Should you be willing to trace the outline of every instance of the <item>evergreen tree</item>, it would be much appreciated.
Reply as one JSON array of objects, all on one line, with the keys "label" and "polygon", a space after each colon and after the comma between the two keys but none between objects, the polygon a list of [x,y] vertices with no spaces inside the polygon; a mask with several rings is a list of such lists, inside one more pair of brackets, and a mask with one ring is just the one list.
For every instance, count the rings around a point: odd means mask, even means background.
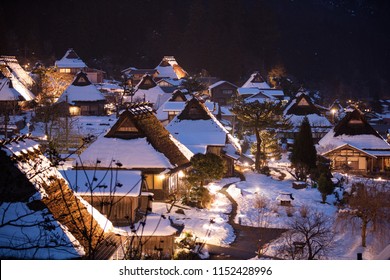
[{"label": "evergreen tree", "polygon": [[200,93],[208,88],[207,87],[207,86],[201,82],[199,80],[196,76],[186,78],[182,83],[181,86],[189,92],[189,93],[193,94]]},{"label": "evergreen tree", "polygon": [[308,174],[316,168],[317,153],[313,141],[310,123],[307,117],[305,117],[302,122],[298,133],[295,138],[291,155],[290,159],[292,166],[295,170],[295,176],[297,180],[302,181],[306,181]]},{"label": "evergreen tree", "polygon": [[246,103],[245,101],[238,99],[233,107],[232,112],[236,114],[242,128],[247,130],[256,136],[255,159],[255,167],[257,171],[260,171],[262,167],[262,149],[263,141],[261,137],[261,132],[270,129],[276,130],[279,129],[285,129],[290,126],[288,120],[283,117],[283,106],[281,102],[266,101],[261,103],[257,101]]},{"label": "evergreen tree", "polygon": [[191,187],[189,201],[195,204],[194,205],[202,208],[207,206],[211,200],[211,197],[208,191],[204,186],[205,182],[209,180],[214,180],[222,178],[226,170],[224,162],[220,156],[211,153],[203,154],[198,153],[191,158],[191,168],[187,174],[186,180],[190,183]]},{"label": "evergreen tree", "polygon": [[334,192],[335,187],[331,179],[324,173],[322,173],[318,181],[318,189],[321,194],[322,198],[322,203],[325,203],[326,201],[326,197]]},{"label": "evergreen tree", "polygon": [[[271,159],[279,160],[281,157],[281,148],[276,137],[276,132],[273,130],[264,130],[260,132],[261,143],[260,148],[260,164],[261,168],[263,168],[267,166],[267,162]],[[254,142],[251,148],[252,155],[256,155],[257,151],[257,144],[255,143]]]}]

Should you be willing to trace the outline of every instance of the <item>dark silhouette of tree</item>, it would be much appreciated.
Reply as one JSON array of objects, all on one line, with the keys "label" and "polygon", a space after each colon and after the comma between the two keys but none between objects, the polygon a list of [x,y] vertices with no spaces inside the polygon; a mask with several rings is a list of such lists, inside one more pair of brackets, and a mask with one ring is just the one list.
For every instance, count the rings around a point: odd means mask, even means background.
[{"label": "dark silhouette of tree", "polygon": [[305,215],[302,215],[295,218],[289,223],[289,231],[284,234],[282,245],[277,249],[277,256],[286,259],[305,259],[309,260],[326,258],[327,254],[334,248],[334,242],[333,221],[321,212],[310,212]]},{"label": "dark silhouette of tree", "polygon": [[294,176],[297,180],[302,181],[306,181],[308,174],[316,168],[317,153],[315,148],[314,143],[312,136],[311,127],[309,121],[307,117],[305,117],[302,122],[300,126],[299,131],[295,138],[290,158],[292,167],[294,168]]},{"label": "dark silhouette of tree", "polygon": [[224,162],[220,156],[211,153],[203,154],[198,153],[194,155],[191,159],[191,168],[187,173],[186,180],[190,183],[191,187],[189,196],[188,200],[198,206],[202,207],[206,207],[211,200],[208,190],[204,186],[205,182],[211,180],[221,179],[225,173],[226,169]]},{"label": "dark silhouette of tree", "polygon": [[262,143],[261,132],[268,129],[278,130],[279,129],[285,129],[289,127],[289,123],[283,116],[283,106],[281,102],[266,101],[261,103],[257,101],[248,103],[241,99],[237,99],[231,111],[236,114],[242,128],[248,131],[256,136],[255,170],[260,171],[262,167]]},{"label": "dark silhouette of tree", "polygon": [[335,187],[332,181],[326,174],[322,173],[319,178],[318,181],[318,189],[321,194],[322,198],[322,203],[325,203],[326,201],[326,197],[334,192]]}]

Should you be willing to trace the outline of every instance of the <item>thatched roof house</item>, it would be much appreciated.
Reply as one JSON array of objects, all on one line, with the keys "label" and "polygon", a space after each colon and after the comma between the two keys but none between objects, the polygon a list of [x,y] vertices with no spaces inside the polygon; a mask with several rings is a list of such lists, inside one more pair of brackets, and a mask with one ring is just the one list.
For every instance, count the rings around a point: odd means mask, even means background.
[{"label": "thatched roof house", "polygon": [[356,109],[350,112],[332,129],[319,141],[317,149],[322,155],[331,159],[335,169],[343,169],[355,172],[367,172],[386,171],[390,170],[390,146],[368,122],[364,117],[363,113]]},{"label": "thatched roof house", "polygon": [[2,65],[7,66],[14,77],[23,84],[23,86],[29,89],[31,89],[35,83],[35,82],[31,76],[27,73],[19,63],[16,57],[14,56],[6,56],[2,55],[1,57],[0,55],[0,65]]},{"label": "thatched roof house", "polygon": [[80,156],[80,161],[86,168],[95,168],[97,160],[99,161],[98,167],[102,169],[111,168],[114,164],[118,169],[139,170],[145,175],[149,191],[157,193],[168,192],[172,180],[167,181],[168,177],[172,177],[182,168],[188,167],[189,161],[193,154],[185,146],[180,143],[168,132],[154,115],[154,111],[149,103],[139,103],[131,106],[122,113],[117,121],[106,135],[101,136],[84,151]]},{"label": "thatched roof house", "polygon": [[[0,228],[0,258],[33,259],[63,259],[86,258],[98,259],[103,257],[110,258],[117,248],[116,238],[111,231],[112,227],[111,223],[71,190],[69,186],[58,171],[41,152],[38,144],[24,135],[7,141],[1,141],[0,146],[0,200],[0,214],[2,221]],[[107,239],[113,245],[107,246]]]},{"label": "thatched roof house", "polygon": [[241,152],[241,148],[238,142],[215,117],[205,105],[205,104],[195,97],[186,102],[184,109],[166,126],[167,130],[179,141],[188,147],[194,154],[199,153],[204,154],[210,152],[221,156],[228,161],[229,176],[233,174],[234,168],[234,161],[238,159]]},{"label": "thatched roof house", "polygon": [[28,101],[35,99],[35,95],[30,91],[31,86],[28,86],[31,84],[22,79],[27,77],[25,77],[26,74],[29,78],[30,77],[26,72],[25,75],[21,75],[20,73],[25,71],[19,66],[21,70],[19,72],[15,72],[9,65],[9,63],[5,64],[2,64],[0,60],[0,75],[7,77],[12,83],[12,85],[15,90],[19,92],[19,94],[23,96],[23,100]]},{"label": "thatched roof house", "polygon": [[166,94],[154,80],[150,74],[145,74],[142,78],[140,82],[134,87],[134,96],[124,96],[123,101],[124,103],[143,102],[149,102],[153,104],[155,109],[158,109],[158,106],[162,104],[160,100],[164,95],[167,100],[170,96],[170,94]]},{"label": "thatched roof house", "polygon": [[307,117],[310,123],[312,131],[313,138],[316,142],[320,139],[331,129],[332,125],[328,119],[322,113],[318,107],[314,104],[309,96],[305,92],[301,91],[297,93],[296,97],[289,102],[286,106],[283,113],[285,117],[289,119],[293,127],[293,129],[286,133],[285,137],[290,139],[294,139],[294,135],[299,131],[299,128],[304,118]]},{"label": "thatched roof house", "polygon": [[70,73],[75,74],[80,71],[84,70],[88,67],[87,66],[84,62],[77,54],[72,48],[71,48],[66,51],[66,52],[64,56],[59,60],[55,61],[55,65],[59,70],[60,73]]},{"label": "thatched roof house", "polygon": [[25,100],[23,96],[14,88],[12,83],[11,80],[6,77],[0,72],[0,102],[15,102]]},{"label": "thatched roof house", "polygon": [[164,56],[162,60],[156,68],[155,69],[159,72],[158,77],[165,78],[180,79],[188,76],[188,73],[177,63],[176,59],[172,56]]},{"label": "thatched roof house", "polygon": [[242,86],[242,88],[253,88],[266,89],[270,89],[270,87],[266,81],[261,75],[258,71],[253,72],[250,77]]},{"label": "thatched roof house", "polygon": [[92,84],[88,78],[86,73],[82,72],[78,72],[72,83],[61,95],[58,99],[56,103],[60,103],[64,102],[70,105],[69,109],[70,115],[103,115],[105,111],[104,110],[104,105],[106,100],[103,94],[98,90],[96,86]]}]

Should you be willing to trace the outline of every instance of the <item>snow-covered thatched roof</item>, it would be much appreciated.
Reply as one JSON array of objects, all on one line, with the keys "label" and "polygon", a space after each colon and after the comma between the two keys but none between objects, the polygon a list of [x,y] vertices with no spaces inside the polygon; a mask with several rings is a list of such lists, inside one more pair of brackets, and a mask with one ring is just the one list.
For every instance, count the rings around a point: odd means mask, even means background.
[{"label": "snow-covered thatched roof", "polygon": [[354,111],[347,114],[338,124],[335,128],[330,130],[318,143],[318,149],[322,154],[338,149],[347,145],[355,148],[373,156],[390,156],[390,146],[372,127],[365,119],[363,114],[356,108]]},{"label": "snow-covered thatched roof", "polygon": [[63,57],[55,62],[55,66],[59,68],[86,68],[87,66],[81,59],[77,54],[72,48],[69,48]]},{"label": "snow-covered thatched roof", "polygon": [[31,76],[22,68],[15,56],[0,56],[0,65],[6,65],[10,70],[10,71],[15,77],[18,80],[27,88],[31,88],[35,83],[35,82]]},{"label": "snow-covered thatched roof", "polygon": [[155,69],[159,72],[158,77],[168,78],[175,79],[180,79],[185,77],[189,74],[177,63],[176,59],[172,56],[164,56],[162,60],[159,64]]},{"label": "snow-covered thatched roof", "polygon": [[285,117],[289,118],[291,124],[295,127],[299,127],[305,117],[307,117],[311,125],[312,129],[324,127],[322,128],[327,128],[331,129],[332,125],[329,120],[325,117],[317,107],[311,100],[310,97],[303,92],[299,92],[294,99],[289,102],[284,110]]},{"label": "snow-covered thatched roof", "polygon": [[244,88],[253,88],[266,89],[270,89],[270,87],[267,83],[263,78],[259,72],[253,72],[250,77],[242,86]]},{"label": "snow-covered thatched roof", "polygon": [[100,166],[106,168],[116,164],[120,163],[120,168],[127,169],[170,169],[188,164],[193,154],[183,145],[176,140],[172,136],[157,119],[150,104],[142,104],[134,105],[123,112],[118,120],[106,135],[100,137],[93,143],[79,156],[84,166],[95,166],[97,160],[101,161]]},{"label": "snow-covered thatched roof", "polygon": [[[98,242],[94,238],[108,234],[112,229],[112,224],[90,205],[72,192],[67,183],[59,172],[41,152],[39,144],[25,136],[20,136],[0,143],[0,160],[2,164],[0,186],[0,215],[3,219],[0,228],[0,256],[6,258],[29,259],[71,259],[83,257],[88,250],[89,242],[80,230],[84,228],[88,232],[93,232],[92,243]],[[81,218],[77,219],[72,219],[73,212],[77,210]]]},{"label": "snow-covered thatched roof", "polygon": [[166,95],[166,93],[157,84],[153,79],[151,75],[147,74],[145,74],[139,83],[135,86],[134,90],[135,92],[133,97],[129,96],[124,96],[123,102],[131,102],[131,98],[133,102],[149,102],[155,104],[155,109],[159,108],[157,104],[159,99],[162,96]]},{"label": "snow-covered thatched roof", "polygon": [[29,89],[22,81],[18,79],[14,71],[7,65],[2,67],[0,63],[0,76],[2,77],[4,76],[8,78],[12,83],[12,87],[22,96],[24,101],[30,101],[34,99],[35,97],[34,95]]},{"label": "snow-covered thatched roof", "polygon": [[241,149],[237,139],[232,136],[207,108],[203,103],[196,98],[192,98],[191,100],[187,101],[186,105],[182,112],[175,117],[166,127],[174,137],[189,148],[194,154],[199,153],[206,154],[208,146],[217,146],[224,147],[228,144],[231,143],[239,154]]},{"label": "snow-covered thatched roof", "polygon": [[210,85],[208,88],[209,90],[214,89],[214,88],[226,83],[227,84],[231,85],[233,87],[237,88],[237,86],[227,81],[226,81],[223,80],[219,81]]},{"label": "snow-covered thatched roof", "polygon": [[0,102],[3,101],[17,101],[24,100],[23,96],[16,90],[14,88],[11,81],[0,73]]},{"label": "snow-covered thatched roof", "polygon": [[66,102],[70,104],[74,104],[78,101],[104,101],[105,99],[104,95],[99,91],[95,85],[90,82],[87,76],[84,72],[79,72],[72,83],[61,95],[57,101],[58,103],[62,102]]}]

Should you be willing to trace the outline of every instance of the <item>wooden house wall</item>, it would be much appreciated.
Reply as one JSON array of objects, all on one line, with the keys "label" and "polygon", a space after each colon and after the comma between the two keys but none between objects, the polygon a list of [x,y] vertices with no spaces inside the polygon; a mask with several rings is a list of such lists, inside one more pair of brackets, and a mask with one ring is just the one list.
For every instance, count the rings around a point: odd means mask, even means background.
[{"label": "wooden house wall", "polygon": [[145,243],[142,249],[142,253],[158,258],[160,255],[162,259],[171,259],[174,253],[175,245],[174,241],[175,237],[175,235],[172,235],[168,236],[151,236],[135,237],[133,244],[139,244],[140,238],[142,243]]},{"label": "wooden house wall", "polygon": [[115,196],[111,197],[107,196],[99,196],[83,195],[82,197],[95,208],[109,219],[115,226],[119,226],[128,225],[130,221],[132,222],[136,222],[136,213],[140,206],[140,197],[120,196]]},{"label": "wooden house wall", "polygon": [[103,72],[97,71],[93,72],[88,72],[86,73],[88,78],[91,83],[102,83],[103,81]]},{"label": "wooden house wall", "polygon": [[104,115],[105,112],[104,107],[104,101],[86,102],[79,101],[75,101],[75,106],[80,107],[80,115],[88,116],[89,115],[94,115],[98,116],[100,115]]},{"label": "wooden house wall", "polygon": [[226,171],[225,176],[228,177],[233,177],[235,172],[234,158],[233,160],[232,158],[225,156],[223,156],[223,160],[225,161],[226,165]]},{"label": "wooden house wall", "polygon": [[353,149],[349,148],[344,148],[331,152],[325,156],[332,160],[332,167],[336,170],[343,170],[343,166],[348,166],[351,168],[350,172],[364,173],[371,172],[382,172],[390,170],[390,157],[379,157],[377,158],[371,157],[364,153],[360,151]]},{"label": "wooden house wall", "polygon": [[210,90],[211,101],[220,103],[218,104],[220,105],[226,105],[230,103],[233,98],[237,95],[237,88],[234,86],[228,83],[224,83],[220,85],[215,87]]}]

